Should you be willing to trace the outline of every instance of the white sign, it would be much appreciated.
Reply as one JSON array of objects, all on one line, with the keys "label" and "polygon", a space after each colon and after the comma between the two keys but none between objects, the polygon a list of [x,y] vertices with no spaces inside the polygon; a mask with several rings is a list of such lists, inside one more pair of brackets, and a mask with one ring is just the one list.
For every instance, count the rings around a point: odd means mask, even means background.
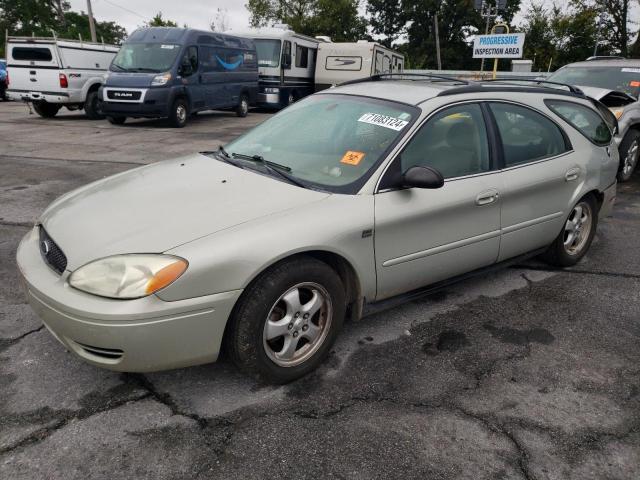
[{"label": "white sign", "polygon": [[366,113],[357,120],[360,122],[366,123],[387,128],[397,131],[401,130],[410,122],[397,118],[380,114],[372,113]]},{"label": "white sign", "polygon": [[475,37],[473,45],[473,58],[521,58],[523,55],[523,49],[525,37],[525,33],[515,33],[513,34],[503,34],[481,35]]}]

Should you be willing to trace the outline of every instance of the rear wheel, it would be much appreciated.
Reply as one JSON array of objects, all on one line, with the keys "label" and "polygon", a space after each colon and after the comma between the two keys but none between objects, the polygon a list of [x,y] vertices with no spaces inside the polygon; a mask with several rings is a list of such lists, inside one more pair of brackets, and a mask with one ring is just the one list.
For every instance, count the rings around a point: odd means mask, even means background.
[{"label": "rear wheel", "polygon": [[619,182],[625,182],[629,180],[637,166],[640,155],[640,132],[636,130],[630,130],[625,136],[619,148],[620,160],[620,165],[617,177]]},{"label": "rear wheel", "polygon": [[107,119],[111,124],[116,125],[121,125],[125,123],[126,119],[126,117],[122,116],[107,116]]},{"label": "rear wheel", "polygon": [[60,110],[61,106],[56,104],[52,104],[44,101],[33,102],[33,107],[37,114],[44,118],[51,118],[55,117],[59,110]]},{"label": "rear wheel", "polygon": [[236,109],[236,112],[237,116],[243,118],[247,116],[249,109],[249,98],[244,94],[242,95],[241,95],[239,103]]},{"label": "rear wheel", "polygon": [[593,240],[597,226],[597,206],[593,197],[589,195],[580,200],[573,208],[564,225],[563,229],[554,242],[543,255],[543,259],[554,266],[564,267],[575,265],[587,252]]},{"label": "rear wheel", "polygon": [[189,113],[188,112],[188,106],[186,100],[182,98],[177,98],[174,102],[171,109],[169,117],[169,122],[172,127],[177,128],[181,128],[186,125]]},{"label": "rear wheel", "polygon": [[88,93],[84,105],[84,110],[87,117],[92,120],[100,120],[105,118],[102,112],[102,103],[99,98],[97,91],[93,91]]},{"label": "rear wheel", "polygon": [[345,313],[345,302],[344,287],[338,274],[325,263],[310,257],[304,257],[286,261],[266,271],[245,291],[236,308],[225,338],[226,345],[232,359],[241,370],[273,383],[288,383],[314,370],[327,355],[342,325]]}]

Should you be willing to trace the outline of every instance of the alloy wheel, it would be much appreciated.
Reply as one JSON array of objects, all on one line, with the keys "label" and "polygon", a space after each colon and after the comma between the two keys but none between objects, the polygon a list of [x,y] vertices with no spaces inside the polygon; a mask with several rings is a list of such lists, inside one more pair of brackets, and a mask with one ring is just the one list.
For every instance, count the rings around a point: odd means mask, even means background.
[{"label": "alloy wheel", "polygon": [[570,255],[579,255],[583,250],[589,239],[593,223],[593,213],[590,205],[584,201],[580,201],[573,209],[565,225],[564,234],[564,247],[566,252]]},{"label": "alloy wheel", "polygon": [[305,282],[294,286],[281,295],[272,307],[267,317],[263,331],[263,345],[268,358],[278,366],[289,367],[299,365],[307,360],[317,352],[326,339],[331,327],[333,312],[331,298],[326,289],[317,283]]},{"label": "alloy wheel", "polygon": [[622,172],[625,177],[631,174],[631,173],[635,168],[638,161],[639,156],[640,152],[640,148],[638,140],[636,139],[631,144],[623,161],[624,162]]}]

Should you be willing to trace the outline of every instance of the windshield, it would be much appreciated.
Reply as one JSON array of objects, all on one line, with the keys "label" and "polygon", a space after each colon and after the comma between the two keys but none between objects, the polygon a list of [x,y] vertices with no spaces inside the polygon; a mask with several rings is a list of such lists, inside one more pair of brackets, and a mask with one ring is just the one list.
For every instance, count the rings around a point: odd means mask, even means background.
[{"label": "windshield", "polygon": [[171,44],[149,43],[125,43],[120,49],[113,61],[110,68],[111,71],[135,71],[155,73],[159,73],[170,70],[180,50],[180,45]]},{"label": "windshield", "polygon": [[269,67],[278,67],[280,60],[281,40],[272,40],[258,39],[254,40],[257,52],[258,62],[258,66]]},{"label": "windshield", "polygon": [[226,146],[228,154],[258,155],[269,161],[289,167],[290,176],[324,190],[354,194],[364,183],[372,170],[384,157],[387,152],[408,128],[409,123],[417,116],[417,109],[406,105],[374,99],[336,94],[313,95],[294,104]]},{"label": "windshield", "polygon": [[621,67],[565,67],[560,69],[550,76],[547,80],[580,86],[595,87],[611,90],[621,91],[637,98],[640,91],[640,67]]}]

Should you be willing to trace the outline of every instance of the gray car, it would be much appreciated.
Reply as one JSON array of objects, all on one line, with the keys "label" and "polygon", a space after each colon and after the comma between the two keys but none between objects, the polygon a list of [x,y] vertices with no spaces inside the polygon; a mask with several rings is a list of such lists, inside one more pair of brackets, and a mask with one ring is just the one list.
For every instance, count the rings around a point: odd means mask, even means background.
[{"label": "gray car", "polygon": [[622,182],[629,180],[637,166],[640,155],[640,103],[639,99],[640,91],[640,59],[622,59],[618,57],[603,58],[596,57],[592,60],[570,64],[563,67],[550,76],[548,80],[579,86],[584,93],[600,101],[612,110],[619,122],[619,131],[615,138],[621,160],[618,173],[618,180]]},{"label": "gray car", "polygon": [[151,371],[214,362],[223,347],[242,370],[272,382],[289,382],[315,369],[327,354],[345,319],[357,319],[397,301],[502,264],[540,254],[554,266],[573,265],[586,255],[600,219],[611,211],[615,197],[618,157],[609,126],[592,102],[582,94],[537,86],[467,83],[439,78],[381,76],[318,93],[291,106],[220,149],[145,166],[87,185],[60,198],[48,207],[18,247],[17,260],[26,284],[28,300],[53,335],[66,347],[91,364],[119,371]]}]

